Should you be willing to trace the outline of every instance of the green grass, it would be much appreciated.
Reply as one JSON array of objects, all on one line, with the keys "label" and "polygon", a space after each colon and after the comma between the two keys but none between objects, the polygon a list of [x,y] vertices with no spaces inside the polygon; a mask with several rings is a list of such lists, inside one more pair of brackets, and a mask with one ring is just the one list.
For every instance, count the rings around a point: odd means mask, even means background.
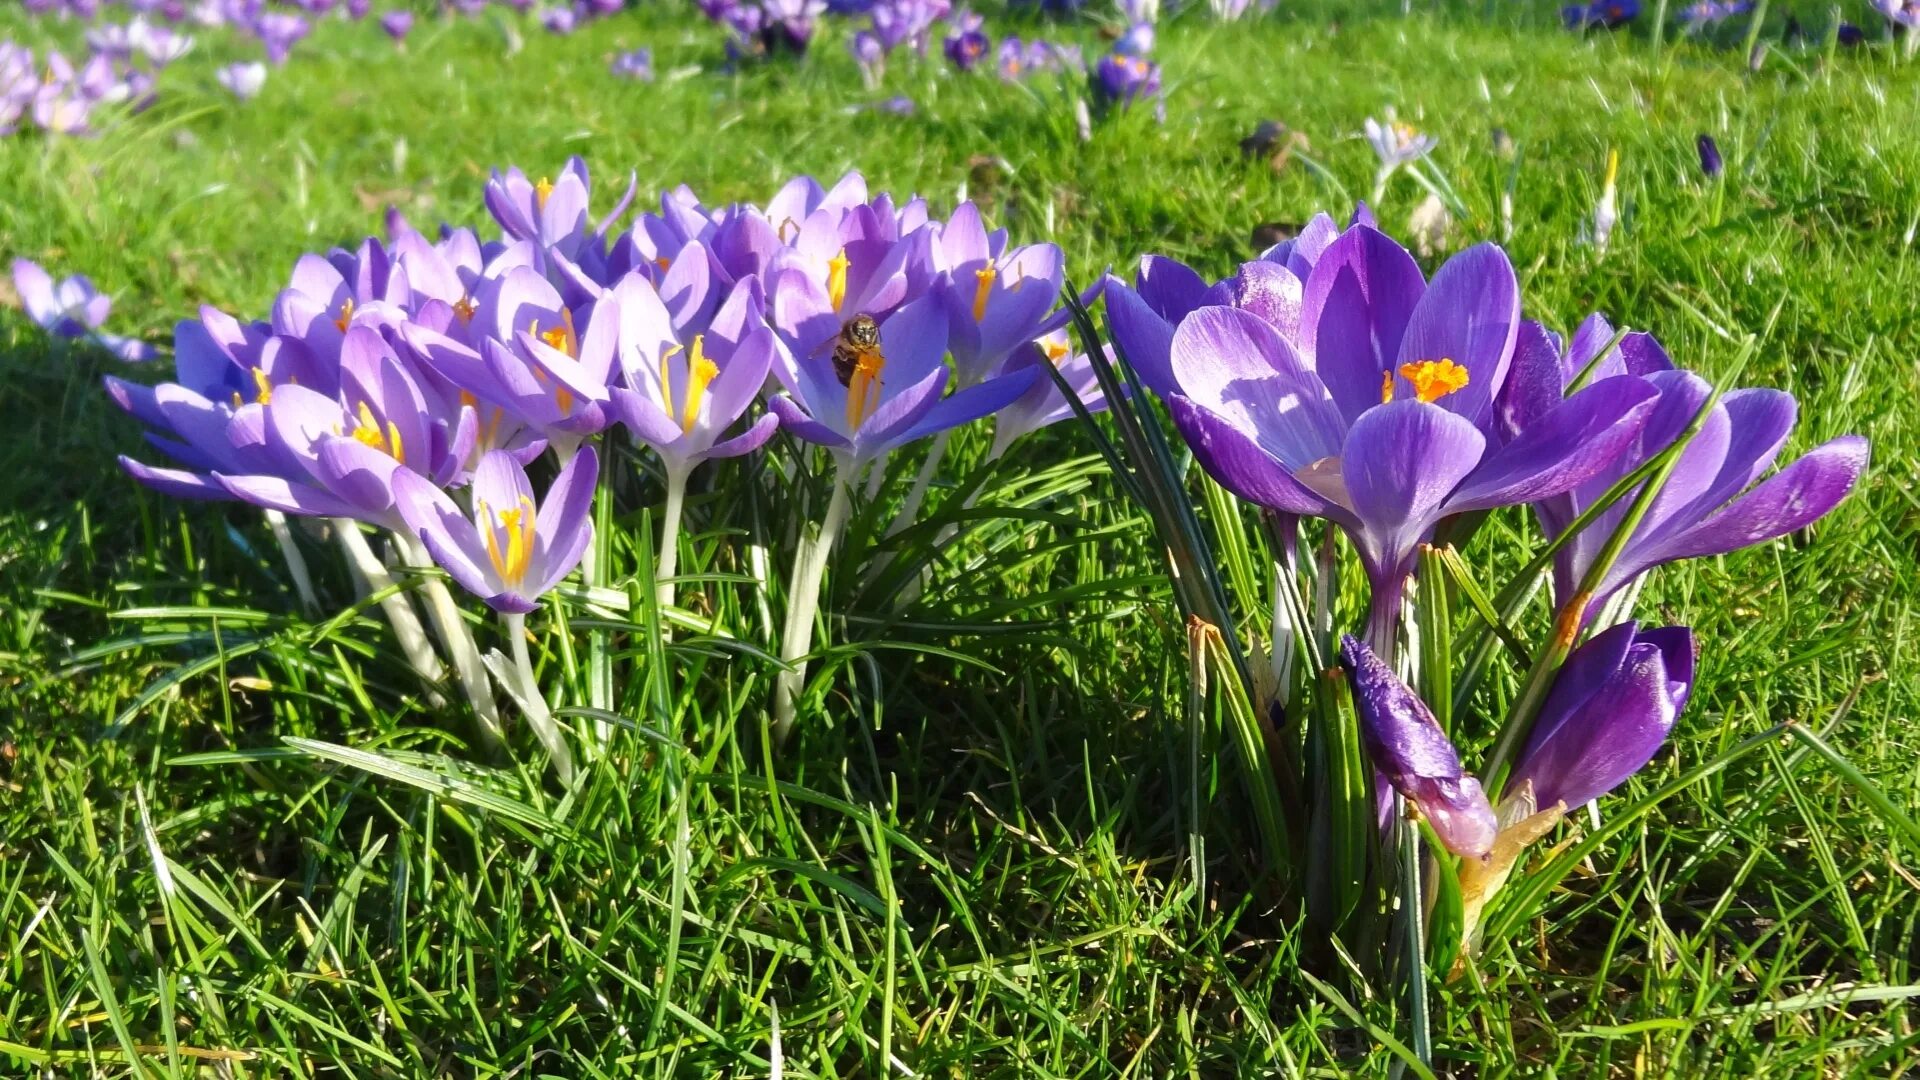
[{"label": "green grass", "polygon": [[[0,310],[0,739],[0,1072],[6,1075],[765,1076],[776,1005],[789,1076],[1195,1076],[1385,1073],[1396,1059],[1355,1022],[1392,1027],[1392,1004],[1329,972],[1298,976],[1306,941],[1248,890],[1249,817],[1226,764],[1190,767],[1184,639],[1150,532],[1071,425],[1025,444],[986,488],[991,511],[938,560],[926,592],[902,613],[860,585],[875,509],[837,559],[828,611],[847,617],[794,742],[775,752],[761,739],[773,668],[737,534],[752,525],[783,537],[819,476],[776,498],[727,469],[695,483],[683,573],[712,575],[694,608],[712,627],[663,633],[645,608],[612,622],[622,726],[570,789],[555,784],[522,732],[508,761],[488,758],[457,711],[433,709],[317,540],[324,611],[301,615],[257,514],[148,495],[112,465],[141,440],[96,388],[108,360],[49,348],[13,311]],[[89,141],[0,140],[0,252],[90,274],[117,297],[114,328],[157,337],[200,304],[261,313],[298,253],[378,231],[381,207],[477,225],[485,170],[514,162],[537,174],[580,152],[605,190],[632,168],[645,196],[685,181],[712,203],[765,196],[789,174],[862,168],[877,189],[923,192],[944,209],[963,188],[1022,240],[1057,240],[1079,279],[1163,250],[1219,273],[1250,253],[1251,227],[1344,208],[1372,182],[1359,121],[1388,103],[1442,140],[1435,164],[1468,209],[1449,245],[1498,236],[1498,125],[1520,148],[1512,251],[1532,314],[1565,328],[1593,307],[1660,334],[1683,364],[1722,371],[1747,330],[1764,335],[1745,379],[1799,395],[1798,449],[1847,431],[1872,437],[1876,461],[1860,493],[1804,538],[1661,572],[1640,610],[1694,624],[1705,644],[1699,687],[1668,751],[1602,810],[1603,817],[1780,720],[1812,726],[1900,806],[1920,798],[1916,753],[1916,361],[1917,75],[1882,51],[1775,55],[1753,76],[1731,51],[1559,34],[1546,13],[1494,27],[1469,16],[1306,15],[1221,27],[1186,18],[1163,30],[1169,121],[1117,116],[1081,144],[1061,95],[897,64],[880,92],[863,91],[837,39],[810,64],[631,86],[604,72],[614,48],[652,44],[660,71],[715,59],[707,27],[650,9],[559,41],[533,30],[513,57],[489,24],[423,24],[402,58],[372,31],[326,26],[248,107],[230,103],[211,80],[232,49],[210,40],[168,77],[161,107]],[[1892,1076],[1920,1063],[1912,1003],[1920,856],[1824,758],[1784,741],[1690,787],[1598,849],[1534,921],[1488,947],[1473,979],[1436,986],[1436,1070],[1455,1075]],[[587,610],[563,601],[535,616],[536,658],[556,705],[582,701]],[[614,578],[644,584],[658,485],[621,455]],[[1623,223],[1604,259],[1576,242],[1609,147],[1621,150]],[[1242,162],[1234,142],[1269,115],[1306,135],[1315,167]],[[1691,142],[1712,131],[1729,161],[1723,201],[1698,179]],[[1379,210],[1399,231],[1422,193],[1402,176]],[[912,119],[848,109],[897,91],[919,100]],[[944,474],[967,478],[987,441],[970,433]],[[383,754],[374,774],[329,746]],[[1188,866],[1198,837],[1207,861],[1203,893]],[[46,32],[8,13],[0,31]]]}]

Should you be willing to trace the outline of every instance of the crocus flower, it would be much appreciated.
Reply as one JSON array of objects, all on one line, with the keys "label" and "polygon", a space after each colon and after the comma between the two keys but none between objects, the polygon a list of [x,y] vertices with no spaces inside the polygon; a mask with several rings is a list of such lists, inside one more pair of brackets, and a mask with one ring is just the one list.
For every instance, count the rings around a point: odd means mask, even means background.
[{"label": "crocus flower", "polygon": [[294,45],[310,34],[312,25],[305,17],[289,12],[269,11],[259,15],[254,21],[251,30],[264,46],[268,62],[277,66],[285,63]]},{"label": "crocus flower", "polygon": [[1641,9],[1640,0],[1594,0],[1590,3],[1569,5],[1563,8],[1561,13],[1563,22],[1567,28],[1576,30],[1600,27],[1615,29],[1637,18]]},{"label": "crocus flower", "polygon": [[1091,361],[1086,354],[1073,350],[1064,331],[1056,331],[1015,351],[1006,364],[1005,370],[1012,374],[1029,368],[1040,370],[1041,375],[1025,393],[995,416],[993,442],[989,451],[989,459],[998,459],[1018,439],[1037,430],[1076,416],[1076,412],[1052,377],[1047,376],[1041,365],[1052,365],[1086,410],[1091,413],[1104,412],[1108,404]]},{"label": "crocus flower", "polygon": [[986,55],[991,46],[989,39],[982,29],[983,19],[976,13],[962,12],[954,19],[954,30],[946,38],[943,45],[945,56],[955,68],[963,72],[971,72]]},{"label": "crocus flower", "polygon": [[650,48],[640,47],[629,51],[617,53],[611,62],[611,71],[615,76],[642,82],[652,82],[654,78],[653,58]]},{"label": "crocus flower", "polygon": [[1701,170],[1704,176],[1710,179],[1717,178],[1722,174],[1724,166],[1723,159],[1715,141],[1711,135],[1703,133],[1697,137],[1697,147]]},{"label": "crocus flower", "polygon": [[763,40],[769,52],[784,49],[797,55],[805,55],[815,31],[815,19],[827,9],[824,0],[762,0],[764,23],[761,31]]},{"label": "crocus flower", "polygon": [[1427,157],[1438,144],[1435,139],[1396,119],[1393,110],[1388,108],[1384,124],[1368,116],[1363,124],[1364,136],[1379,160],[1371,201],[1378,205],[1384,196],[1387,183],[1399,169]]},{"label": "crocus flower", "polygon": [[937,297],[927,296],[901,307],[879,325],[879,345],[858,360],[843,386],[836,372],[832,348],[790,358],[775,367],[786,386],[769,404],[785,428],[799,438],[828,447],[856,466],[896,447],[959,426],[1002,409],[1029,389],[1037,372],[1017,373],[993,379],[942,398],[950,373],[942,361],[947,339],[947,316]]},{"label": "crocus flower", "polygon": [[620,310],[619,359],[626,384],[612,389],[613,411],[636,437],[656,449],[671,470],[684,472],[706,459],[746,454],[764,444],[777,426],[777,417],[767,413],[737,437],[722,437],[747,410],[767,380],[776,348],[775,337],[765,322],[758,278],[742,279],[709,324],[695,327],[676,321],[651,284],[639,275],[628,275],[612,290]]},{"label": "crocus flower", "polygon": [[[1806,526],[1829,512],[1850,492],[1868,463],[1869,447],[1864,437],[1845,436],[1826,442],[1758,484],[1778,456],[1796,421],[1796,402],[1790,393],[1755,388],[1731,390],[1715,403],[1699,433],[1686,446],[1665,485],[1589,599],[1588,616],[1611,595],[1652,567],[1682,559],[1722,554],[1783,536]],[[1502,425],[1525,434],[1543,407],[1559,408],[1558,391],[1591,365],[1600,386],[1621,374],[1640,375],[1659,394],[1645,424],[1619,452],[1576,485],[1539,501],[1536,509],[1549,536],[1557,536],[1610,486],[1673,443],[1711,396],[1710,384],[1690,372],[1673,370],[1663,350],[1644,335],[1634,336],[1593,365],[1614,332],[1596,315],[1585,322],[1564,353],[1554,337],[1531,323],[1524,327],[1514,358],[1514,389],[1502,406]],[[1631,496],[1617,503],[1556,553],[1555,590],[1560,604],[1569,603],[1633,501]]]},{"label": "crocus flower", "polygon": [[1491,852],[1498,828],[1493,809],[1478,780],[1466,773],[1457,752],[1425,703],[1367,645],[1347,634],[1341,643],[1341,662],[1350,681],[1363,739],[1376,771],[1430,822],[1438,839],[1450,851],[1469,858],[1483,858]]},{"label": "crocus flower", "polygon": [[1400,589],[1418,550],[1438,523],[1454,514],[1536,501],[1582,484],[1624,453],[1645,420],[1656,392],[1635,376],[1602,380],[1552,408],[1551,419],[1501,445],[1494,405],[1506,380],[1518,327],[1518,286],[1505,254],[1492,245],[1479,245],[1448,259],[1428,286],[1407,251],[1372,228],[1356,225],[1325,249],[1306,280],[1297,347],[1268,321],[1240,308],[1202,307],[1181,321],[1171,340],[1171,369],[1180,392],[1168,396],[1173,418],[1203,467],[1226,488],[1249,501],[1288,513],[1326,517],[1342,525],[1356,543],[1373,585],[1376,644],[1398,618]]},{"label": "crocus flower", "polygon": [[1920,27],[1920,0],[1870,0],[1871,6],[1878,12],[1892,25],[1909,29]]},{"label": "crocus flower", "polygon": [[964,388],[978,383],[1001,366],[1015,349],[1064,323],[1064,316],[1050,319],[1063,279],[1063,254],[1055,244],[1036,244],[1005,250],[1005,232],[987,233],[976,206],[970,201],[961,205],[942,229],[937,246],[947,273],[947,283],[941,291],[949,316],[948,346],[953,355],[957,385]]},{"label": "crocus flower", "polygon": [[85,275],[74,275],[56,283],[42,267],[26,259],[15,259],[12,266],[14,288],[29,318],[53,336],[65,339],[88,338],[123,360],[144,361],[154,357],[154,350],[144,342],[104,332],[100,329],[111,311],[111,298],[99,292]]},{"label": "crocus flower", "polygon": [[224,66],[215,73],[218,83],[241,101],[251,100],[261,91],[267,76],[267,66],[259,61],[249,62],[238,62]]},{"label": "crocus flower", "polygon": [[577,26],[578,17],[574,9],[568,6],[552,6],[544,10],[540,16],[541,23],[546,30],[557,35],[571,34]]},{"label": "crocus flower", "polygon": [[1137,99],[1157,96],[1162,88],[1159,65],[1140,56],[1110,52],[1096,64],[1092,79],[1092,86],[1096,96],[1106,103],[1129,107]]},{"label": "crocus flower", "polygon": [[1114,42],[1113,51],[1118,54],[1139,57],[1146,57],[1152,52],[1155,39],[1155,32],[1153,24],[1149,22],[1138,22],[1129,26]]},{"label": "crocus flower", "polygon": [[580,563],[593,536],[592,503],[598,476],[598,458],[592,447],[583,447],[565,464],[537,508],[525,469],[511,454],[494,450],[481,458],[470,488],[471,515],[461,510],[445,492],[408,470],[395,474],[394,491],[401,513],[433,558],[455,581],[498,612],[521,615],[536,608],[538,598],[556,585]]},{"label": "crocus flower", "polygon": [[1611,234],[1619,219],[1617,200],[1617,181],[1619,158],[1617,149],[1610,149],[1599,198],[1596,202],[1590,231],[1584,237],[1600,254],[1604,254],[1609,244]]},{"label": "crocus flower", "polygon": [[870,87],[876,86],[884,69],[886,50],[878,36],[870,30],[860,30],[849,39],[849,49],[860,69],[864,83]]},{"label": "crocus flower", "polygon": [[143,25],[139,33],[135,36],[134,43],[156,69],[163,68],[187,54],[195,43],[192,37],[164,27]]},{"label": "crocus flower", "polygon": [[396,42],[404,42],[414,25],[414,16],[412,12],[404,9],[397,9],[384,13],[379,19],[379,24],[383,32]]}]

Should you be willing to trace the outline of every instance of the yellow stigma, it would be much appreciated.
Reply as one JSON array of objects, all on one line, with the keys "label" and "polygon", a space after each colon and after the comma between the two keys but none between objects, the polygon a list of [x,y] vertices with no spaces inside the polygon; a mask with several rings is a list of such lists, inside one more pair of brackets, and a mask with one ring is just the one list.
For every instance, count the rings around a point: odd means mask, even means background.
[{"label": "yellow stigma", "polygon": [[[511,586],[518,586],[523,580],[532,554],[536,511],[530,498],[522,496],[517,507],[494,514],[484,501],[479,504],[479,515],[486,524],[486,545],[492,566],[504,582]],[[504,529],[507,534],[505,552],[501,551],[500,532]]]},{"label": "yellow stigma", "polygon": [[885,365],[885,358],[876,350],[863,350],[856,361],[854,372],[848,382],[846,414],[848,430],[857,430],[878,406],[882,384],[881,373]]},{"label": "yellow stigma", "polygon": [[789,241],[787,230],[791,227],[797,233],[799,230],[799,225],[790,217],[785,217],[776,229],[777,235],[783,245]]},{"label": "yellow stigma", "polygon": [[543,210],[555,186],[547,178],[543,176],[535,186],[536,202],[537,208]]},{"label": "yellow stigma", "polygon": [[1604,189],[1613,189],[1616,182],[1619,160],[1617,148],[1610,148],[1607,166],[1603,183]]},{"label": "yellow stigma", "polygon": [[540,331],[536,320],[531,327],[533,334],[548,345],[572,358],[577,358],[578,343],[570,311],[563,308],[561,323],[545,331]]},{"label": "yellow stigma", "polygon": [[[1404,364],[1399,369],[1399,375],[1414,385],[1417,401],[1431,403],[1468,385],[1469,371],[1448,358],[1435,361],[1422,361]],[[1383,403],[1391,400],[1392,392],[1391,372],[1383,386]]]},{"label": "yellow stigma", "polygon": [[464,296],[453,305],[452,309],[463,325],[470,323],[476,311],[476,306],[470,297]]},{"label": "yellow stigma", "polygon": [[1056,366],[1070,354],[1071,347],[1064,337],[1049,337],[1040,344],[1047,359]]},{"label": "yellow stigma", "polygon": [[827,291],[833,311],[839,313],[845,300],[847,269],[850,264],[843,247],[829,262],[829,269]]},{"label": "yellow stigma", "polygon": [[339,317],[334,320],[334,324],[343,334],[346,330],[355,310],[354,300],[350,297],[343,302]]},{"label": "yellow stigma", "polygon": [[383,432],[368,403],[362,401],[357,411],[358,424],[351,435],[356,441],[387,454],[400,464],[405,463],[402,439],[397,427],[390,419]]},{"label": "yellow stigma", "polygon": [[263,369],[253,367],[251,374],[256,387],[256,402],[263,405],[270,403],[272,393],[272,388],[267,376]]},{"label": "yellow stigma", "polygon": [[976,288],[972,311],[976,323],[983,322],[992,286],[997,276],[997,270],[990,265],[975,272],[976,280]]},{"label": "yellow stigma", "polygon": [[718,366],[704,355],[703,347],[704,335],[695,335],[689,355],[689,383],[682,411],[681,425],[684,432],[690,432],[697,420],[700,406],[709,385],[720,372]]},{"label": "yellow stigma", "polygon": [[660,271],[664,272],[670,269],[671,263],[671,259],[662,255],[654,260],[655,264]]}]

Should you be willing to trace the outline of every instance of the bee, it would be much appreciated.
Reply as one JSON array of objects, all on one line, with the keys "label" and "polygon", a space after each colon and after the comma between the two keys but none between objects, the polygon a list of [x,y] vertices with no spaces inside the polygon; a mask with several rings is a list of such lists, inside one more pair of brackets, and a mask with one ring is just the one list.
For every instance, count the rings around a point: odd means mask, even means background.
[{"label": "bee", "polygon": [[844,322],[838,334],[833,340],[832,358],[835,375],[842,386],[849,386],[861,360],[877,357],[880,353],[881,341],[879,324],[870,314],[859,313]]}]

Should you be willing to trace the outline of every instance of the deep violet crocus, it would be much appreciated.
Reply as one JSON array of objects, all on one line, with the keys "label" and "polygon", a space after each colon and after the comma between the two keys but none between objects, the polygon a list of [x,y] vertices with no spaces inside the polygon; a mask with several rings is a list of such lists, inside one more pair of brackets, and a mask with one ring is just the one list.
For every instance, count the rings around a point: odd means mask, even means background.
[{"label": "deep violet crocus", "polygon": [[991,42],[982,29],[984,20],[978,13],[964,11],[955,16],[952,31],[943,41],[943,51],[949,62],[961,72],[972,72],[990,50]]},{"label": "deep violet crocus", "polygon": [[1125,54],[1115,51],[1103,56],[1096,64],[1091,80],[1095,96],[1105,103],[1128,108],[1138,99],[1156,97],[1161,91],[1161,72],[1158,64],[1142,56]]},{"label": "deep violet crocus", "polygon": [[1493,809],[1478,780],[1465,772],[1458,753],[1425,703],[1396,675],[1390,665],[1354,636],[1344,635],[1341,646],[1341,662],[1350,682],[1363,739],[1376,771],[1429,821],[1443,846],[1462,857],[1483,858],[1491,852],[1498,828]]},{"label": "deep violet crocus", "polygon": [[1724,165],[1722,156],[1716,142],[1711,135],[1702,133],[1697,137],[1696,142],[1701,171],[1704,176],[1710,179],[1718,178],[1723,173]]},{"label": "deep violet crocus", "polygon": [[1171,368],[1180,391],[1167,397],[1174,420],[1204,469],[1240,498],[1283,512],[1329,518],[1342,526],[1356,545],[1374,588],[1370,645],[1390,652],[1403,583],[1435,525],[1454,514],[1531,502],[1570,490],[1623,454],[1647,416],[1656,391],[1632,375],[1599,381],[1555,406],[1539,423],[1502,445],[1493,406],[1508,375],[1519,319],[1518,283],[1503,251],[1483,244],[1452,257],[1427,285],[1407,251],[1373,228],[1355,226],[1326,248],[1306,280],[1297,348],[1271,323],[1239,308],[1203,307],[1182,320],[1171,341]]},{"label": "deep violet crocus", "polygon": [[142,341],[105,332],[101,328],[111,311],[111,298],[99,292],[90,279],[82,275],[73,275],[57,282],[39,265],[25,259],[15,259],[12,265],[13,284],[22,306],[31,320],[55,337],[70,340],[83,338],[94,342],[120,359],[131,361],[144,361],[154,358],[154,349]]},{"label": "deep violet crocus", "polygon": [[525,469],[508,453],[497,451],[482,456],[468,493],[472,513],[462,510],[446,493],[415,473],[396,473],[394,491],[403,516],[434,559],[461,586],[502,614],[524,614],[581,562],[593,537],[592,503],[598,476],[598,458],[592,447],[582,447],[563,467],[537,507]]},{"label": "deep violet crocus", "polygon": [[[1602,602],[1649,569],[1670,561],[1725,553],[1774,539],[1807,526],[1834,508],[1851,491],[1870,459],[1867,439],[1847,435],[1823,443],[1763,481],[1795,425],[1797,406],[1792,395],[1775,389],[1745,388],[1729,391],[1715,403],[1612,566],[1592,590],[1586,613],[1591,618]],[[1596,386],[1622,375],[1641,376],[1658,394],[1644,427],[1580,483],[1538,503],[1536,509],[1549,535],[1556,536],[1618,480],[1673,444],[1712,395],[1712,386],[1694,373],[1678,370],[1649,335],[1631,334],[1603,358],[1600,353],[1613,338],[1612,328],[1597,314],[1584,322],[1564,351],[1556,337],[1534,324],[1523,324],[1515,354],[1512,389],[1500,406],[1502,428],[1522,438],[1532,431],[1535,418],[1558,408],[1561,391],[1590,366]],[[1562,605],[1570,602],[1633,499],[1618,502],[1556,553],[1555,594]]]}]

